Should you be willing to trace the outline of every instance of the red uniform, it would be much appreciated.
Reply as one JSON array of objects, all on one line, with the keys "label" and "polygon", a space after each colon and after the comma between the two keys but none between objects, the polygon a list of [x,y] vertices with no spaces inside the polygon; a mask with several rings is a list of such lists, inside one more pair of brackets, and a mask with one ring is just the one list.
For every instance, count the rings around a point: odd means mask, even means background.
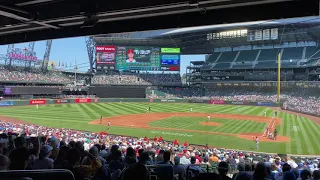
[{"label": "red uniform", "polygon": [[174,141],[174,145],[178,145],[178,140],[176,138]]},{"label": "red uniform", "polygon": [[157,143],[157,139],[158,140],[156,136],[154,138],[155,143],[156,141]]},{"label": "red uniform", "polygon": [[185,140],[184,145],[184,147],[188,147],[189,146],[187,142]]},{"label": "red uniform", "polygon": [[162,136],[160,136],[159,139],[160,142],[164,141],[163,140]]},{"label": "red uniform", "polygon": [[148,141],[148,138],[146,137],[144,137],[144,141]]}]

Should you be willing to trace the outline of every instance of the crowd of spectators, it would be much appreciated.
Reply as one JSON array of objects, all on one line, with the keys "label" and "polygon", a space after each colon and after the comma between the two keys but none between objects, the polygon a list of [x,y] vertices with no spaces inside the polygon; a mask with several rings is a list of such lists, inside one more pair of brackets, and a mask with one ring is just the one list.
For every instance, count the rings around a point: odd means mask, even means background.
[{"label": "crowd of spectators", "polygon": [[5,69],[1,69],[0,72],[0,81],[3,82],[33,82],[52,83],[67,83],[72,82],[72,80],[60,72],[55,72],[53,71],[49,73],[35,73],[23,71],[10,71]]},{"label": "crowd of spectators", "polygon": [[[200,88],[165,88],[147,89],[147,98],[160,98],[172,99],[176,98],[193,99],[214,100],[237,101],[270,102],[277,102],[278,98],[276,89],[266,89],[259,87],[238,88],[230,87],[226,87],[224,88],[219,87],[215,88],[204,89]],[[305,113],[316,115],[320,115],[320,95],[317,90],[304,88],[297,88],[293,89],[286,89],[282,90],[281,95],[281,101],[284,102],[284,108],[295,111]]]},{"label": "crowd of spectators", "polygon": [[61,98],[69,99],[84,98],[96,98],[96,96],[94,95],[62,95]]},{"label": "crowd of spectators", "polygon": [[[260,179],[269,180],[281,180],[308,179],[312,177],[315,180],[320,178],[320,172],[318,168],[319,162],[317,158],[300,158],[280,157],[276,155],[263,154],[233,150],[191,146],[186,142],[179,143],[178,140],[171,142],[166,142],[163,137],[143,138],[139,138],[109,135],[104,132],[97,133],[76,131],[77,130],[62,129],[0,121],[0,171],[11,170],[65,169],[70,170],[74,175],[76,180],[89,179],[150,179],[150,175],[155,175],[165,180],[171,180],[175,178],[183,180],[196,176],[209,173],[216,178],[223,180],[229,180],[233,179],[240,180],[245,179],[256,180]],[[168,165],[166,166],[157,166],[152,170],[150,165]]]},{"label": "crowd of spectators", "polygon": [[123,73],[123,74],[102,75],[95,75],[92,79],[92,84],[109,84],[128,85],[181,85],[181,79],[180,74],[158,74],[140,73],[136,73],[128,74]]}]

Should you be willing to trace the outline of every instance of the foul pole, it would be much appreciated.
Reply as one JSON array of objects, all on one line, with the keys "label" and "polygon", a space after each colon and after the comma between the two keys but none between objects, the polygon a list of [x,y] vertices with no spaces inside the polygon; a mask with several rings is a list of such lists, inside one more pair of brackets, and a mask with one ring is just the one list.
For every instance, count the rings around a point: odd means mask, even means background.
[{"label": "foul pole", "polygon": [[280,100],[281,86],[281,82],[280,84],[281,80],[280,78],[281,74],[281,55],[282,54],[278,53],[278,71],[277,75],[278,73],[277,86],[277,100],[279,104],[280,107]]}]

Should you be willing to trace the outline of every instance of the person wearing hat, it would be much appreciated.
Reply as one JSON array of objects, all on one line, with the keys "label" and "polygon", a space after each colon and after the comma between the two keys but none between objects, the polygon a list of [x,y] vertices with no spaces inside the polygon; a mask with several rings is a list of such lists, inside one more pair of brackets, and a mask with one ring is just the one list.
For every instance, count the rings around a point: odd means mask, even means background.
[{"label": "person wearing hat", "polygon": [[135,63],[136,61],[134,58],[134,50],[133,49],[129,49],[128,52],[127,57],[128,55],[128,59],[125,61],[128,63]]},{"label": "person wearing hat", "polygon": [[175,156],[174,158],[174,162],[173,169],[174,174],[178,174],[179,175],[179,179],[184,179],[182,180],[186,179],[186,170],[185,166],[180,164],[180,158],[179,156]]},{"label": "person wearing hat", "polygon": [[40,151],[39,158],[36,159],[31,162],[30,167],[32,170],[43,169],[52,169],[53,167],[53,163],[54,163],[53,159],[49,158],[53,149],[53,147],[48,145],[44,145],[41,149]]}]

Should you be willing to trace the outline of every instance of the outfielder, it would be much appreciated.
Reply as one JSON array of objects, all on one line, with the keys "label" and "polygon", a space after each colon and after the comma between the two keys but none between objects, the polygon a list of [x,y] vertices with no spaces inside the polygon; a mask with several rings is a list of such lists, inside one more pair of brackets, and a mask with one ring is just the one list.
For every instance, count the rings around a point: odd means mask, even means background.
[{"label": "outfielder", "polygon": [[36,109],[38,109],[38,103],[36,106]]}]

